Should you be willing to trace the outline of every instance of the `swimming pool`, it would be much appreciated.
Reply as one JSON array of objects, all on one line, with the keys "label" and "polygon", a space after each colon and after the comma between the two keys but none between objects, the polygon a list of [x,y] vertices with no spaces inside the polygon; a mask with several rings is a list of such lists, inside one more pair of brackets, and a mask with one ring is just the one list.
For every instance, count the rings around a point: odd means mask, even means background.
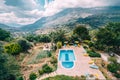
[{"label": "swimming pool", "polygon": [[75,63],[74,64],[75,58],[74,51],[72,50],[60,50],[59,53],[59,60],[64,68],[72,68],[73,67]]}]

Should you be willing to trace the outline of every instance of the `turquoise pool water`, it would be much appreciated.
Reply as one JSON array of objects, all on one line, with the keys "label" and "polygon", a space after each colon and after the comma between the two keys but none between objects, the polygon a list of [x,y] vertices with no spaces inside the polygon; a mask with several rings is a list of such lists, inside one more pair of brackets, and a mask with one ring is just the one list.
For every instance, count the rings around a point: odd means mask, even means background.
[{"label": "turquoise pool water", "polygon": [[74,51],[72,50],[60,50],[59,57],[59,61],[61,61],[62,66],[65,68],[72,68],[74,65],[75,58]]}]

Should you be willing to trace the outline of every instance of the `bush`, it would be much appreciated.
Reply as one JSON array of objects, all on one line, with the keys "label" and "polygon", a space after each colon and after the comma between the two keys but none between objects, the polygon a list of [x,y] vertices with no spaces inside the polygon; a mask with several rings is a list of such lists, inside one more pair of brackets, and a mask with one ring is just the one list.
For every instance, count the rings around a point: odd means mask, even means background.
[{"label": "bush", "polygon": [[62,42],[57,42],[57,47],[59,50],[62,46]]},{"label": "bush", "polygon": [[10,39],[10,34],[11,36],[10,32],[7,31],[0,28],[0,40],[4,41],[8,39],[9,37]]},{"label": "bush", "polygon": [[31,73],[29,77],[30,80],[36,80],[37,76],[35,73]]},{"label": "bush", "polygon": [[84,49],[88,49],[88,46],[83,46]]},{"label": "bush", "polygon": [[109,57],[108,60],[113,63],[117,63],[117,59],[114,57]]},{"label": "bush", "polygon": [[11,55],[1,53],[0,56],[0,80],[16,80],[17,77],[20,76],[20,67],[16,59],[14,59],[16,58]]},{"label": "bush", "polygon": [[101,57],[101,55],[100,54],[93,51],[87,51],[87,53],[88,53],[90,57]]},{"label": "bush", "polygon": [[120,78],[120,74],[116,73],[113,75],[118,78]]},{"label": "bush", "polygon": [[111,72],[115,74],[113,75],[118,78],[120,78],[120,73],[118,72],[120,69],[120,64],[118,63],[111,63],[107,65],[107,69]]},{"label": "bush", "polygon": [[50,33],[49,35],[51,39],[52,42],[57,43],[59,41],[64,42],[66,40],[65,37],[65,30],[57,30],[55,31]]},{"label": "bush", "polygon": [[47,65],[49,64],[46,64],[42,66],[42,71],[43,69],[44,73],[48,73],[52,72],[52,68],[49,66]]},{"label": "bush", "polygon": [[91,41],[89,40],[83,40],[83,44],[84,43],[88,45]]},{"label": "bush", "polygon": [[54,45],[50,48],[54,51],[58,50],[57,49],[57,46],[55,45]]},{"label": "bush", "polygon": [[4,46],[5,53],[10,53],[8,54],[16,55],[20,53],[21,51],[21,46],[17,43],[11,43]]},{"label": "bush", "polygon": [[42,51],[37,55],[36,59],[41,59],[47,57],[51,57],[52,54],[51,51]]},{"label": "bush", "polygon": [[95,42],[94,45],[94,47],[98,50],[105,50],[105,46],[100,43]]},{"label": "bush", "polygon": [[53,57],[52,58],[50,62],[55,68],[56,71],[57,68],[57,58]]},{"label": "bush", "polygon": [[44,34],[39,35],[31,34],[33,35],[29,35],[25,38],[29,41],[32,42],[46,42],[44,43],[48,42],[47,43],[51,41],[50,37],[48,36],[50,35]]},{"label": "bush", "polygon": [[115,73],[120,69],[119,65],[120,67],[120,64],[116,63],[111,63],[107,65],[107,68],[110,72]]},{"label": "bush", "polygon": [[57,63],[57,58],[53,57],[52,58],[51,62],[50,60],[51,64],[53,64]]},{"label": "bush", "polygon": [[43,42],[47,43],[51,41],[50,37],[48,36],[49,35],[44,34],[36,36],[37,41],[39,42]]},{"label": "bush", "polygon": [[42,70],[37,71],[39,72],[39,76],[40,75],[44,74],[44,71]]},{"label": "bush", "polygon": [[51,51],[47,51],[47,56],[49,57],[53,56],[52,55]]},{"label": "bush", "polygon": [[78,37],[82,40],[90,40],[90,37],[88,29],[87,30],[86,25],[79,25],[76,27],[75,28],[73,31],[73,34],[77,34]]},{"label": "bush", "polygon": [[17,80],[24,80],[23,77],[19,77]]},{"label": "bush", "polygon": [[0,41],[0,53],[3,53],[4,52],[3,45]]},{"label": "bush", "polygon": [[80,80],[86,80],[86,76],[82,75],[80,76]]},{"label": "bush", "polygon": [[30,43],[23,39],[18,40],[17,42],[21,47],[23,52],[28,50],[28,48],[29,50],[32,45]]}]

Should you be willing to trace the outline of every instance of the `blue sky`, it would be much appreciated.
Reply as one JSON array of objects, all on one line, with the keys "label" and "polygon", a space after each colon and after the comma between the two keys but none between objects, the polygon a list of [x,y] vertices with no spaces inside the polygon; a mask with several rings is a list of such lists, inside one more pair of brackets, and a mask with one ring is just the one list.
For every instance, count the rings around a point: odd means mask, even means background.
[{"label": "blue sky", "polygon": [[[66,8],[83,7],[87,8],[92,7],[109,6],[119,6],[120,2],[120,0],[0,0],[0,23],[2,23],[12,25],[16,25],[14,26],[20,25],[24,25],[34,23],[34,22],[42,17],[50,16],[55,14],[60,11]],[[48,2],[48,4],[44,4],[47,2]]]}]

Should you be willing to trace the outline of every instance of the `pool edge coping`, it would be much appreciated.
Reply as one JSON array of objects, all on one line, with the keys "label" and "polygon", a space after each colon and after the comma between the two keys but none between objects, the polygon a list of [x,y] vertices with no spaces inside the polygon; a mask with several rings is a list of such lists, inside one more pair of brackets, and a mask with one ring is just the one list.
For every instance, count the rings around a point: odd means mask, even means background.
[{"label": "pool edge coping", "polygon": [[[58,65],[60,61],[60,66],[65,69],[70,70],[74,68],[75,66],[76,58],[75,51],[72,49],[59,49],[58,58],[57,58],[59,62],[58,61]],[[74,62],[73,60],[74,64],[72,68],[66,68],[62,66],[62,61],[59,60],[60,52],[60,50],[73,50],[73,53],[75,57],[75,58]]]}]

